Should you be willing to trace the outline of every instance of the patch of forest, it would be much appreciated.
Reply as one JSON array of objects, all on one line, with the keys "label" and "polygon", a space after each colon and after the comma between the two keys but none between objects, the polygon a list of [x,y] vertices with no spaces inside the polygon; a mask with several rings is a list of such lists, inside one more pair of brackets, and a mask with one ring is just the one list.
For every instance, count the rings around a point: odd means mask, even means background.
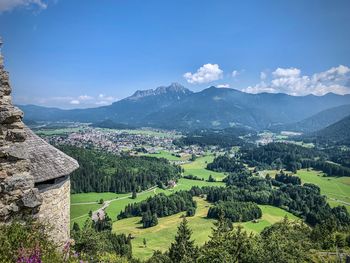
[{"label": "patch of forest", "polygon": [[80,148],[72,146],[60,146],[61,150],[78,161],[80,167],[71,174],[71,187],[72,193],[93,192],[113,192],[117,193],[138,192],[142,191],[157,185],[163,187],[167,185],[170,180],[175,180],[180,177],[181,167],[171,164],[167,159],[142,156],[138,157],[132,156],[118,156],[113,154],[90,149]]},{"label": "patch of forest", "polygon": [[[350,176],[350,168],[329,161],[329,156],[333,156],[331,152],[326,152],[311,148],[304,147],[290,143],[270,143],[260,147],[251,146],[249,147],[242,147],[241,152],[240,160],[250,166],[261,170],[266,169],[274,169],[278,170],[285,169],[296,173],[298,169],[307,168],[312,168],[323,171],[325,173],[329,176]],[[236,161],[232,158],[226,162],[234,162]],[[344,153],[338,152],[342,157],[344,156]]]},{"label": "patch of forest", "polygon": [[261,218],[262,214],[261,210],[257,204],[252,202],[227,201],[219,201],[213,206],[209,208],[207,216],[208,218],[212,218],[219,219],[220,215],[223,215],[224,217],[229,219],[233,222],[245,222],[260,218]]},{"label": "patch of forest", "polygon": [[196,207],[196,203],[193,199],[192,195],[187,191],[178,191],[171,195],[167,196],[163,193],[150,197],[146,200],[139,203],[135,203],[127,205],[124,210],[118,215],[118,219],[120,219],[137,216],[142,216],[141,222],[144,228],[150,227],[154,226],[158,224],[157,217],[163,217],[175,214],[186,210],[188,216],[191,216],[195,214]]},{"label": "patch of forest", "polygon": [[[297,216],[302,218],[309,224],[313,226],[320,224],[331,219],[333,225],[340,228],[345,226],[350,227],[350,216],[347,210],[344,206],[340,206],[332,208],[328,204],[325,196],[321,195],[319,186],[307,183],[302,185],[298,184],[293,178],[286,180],[285,175],[278,175],[276,180],[269,177],[265,178],[254,176],[248,171],[244,173],[231,173],[225,180],[227,187],[192,187],[191,192],[194,195],[206,195],[209,202],[231,201],[248,202],[252,202],[263,205],[270,205],[281,208]],[[272,186],[277,184],[278,187]]]}]

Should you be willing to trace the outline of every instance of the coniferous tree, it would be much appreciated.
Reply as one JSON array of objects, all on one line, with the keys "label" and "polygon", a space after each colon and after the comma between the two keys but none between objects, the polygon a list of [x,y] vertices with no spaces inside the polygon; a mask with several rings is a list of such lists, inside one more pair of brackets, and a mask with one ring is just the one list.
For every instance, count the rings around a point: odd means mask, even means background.
[{"label": "coniferous tree", "polygon": [[74,221],[72,230],[76,232],[79,232],[80,231],[80,227],[76,221],[75,223]]},{"label": "coniferous tree", "polygon": [[201,248],[200,255],[197,262],[223,262],[227,263],[244,262],[250,263],[257,262],[261,262],[259,256],[257,245],[256,239],[254,235],[249,235],[243,230],[241,226],[236,227],[232,228],[232,223],[224,217],[224,213],[222,211],[218,220],[214,225],[213,231],[209,241]]},{"label": "coniferous tree", "polygon": [[133,190],[132,195],[132,199],[136,199],[137,197],[137,195],[136,190]]},{"label": "coniferous tree", "polygon": [[184,217],[178,228],[177,234],[175,237],[175,242],[171,244],[169,251],[169,256],[173,263],[177,262],[175,263],[184,262],[194,262],[198,255],[198,250],[196,246],[195,247],[194,242],[191,238],[192,230],[189,228],[187,219]]}]

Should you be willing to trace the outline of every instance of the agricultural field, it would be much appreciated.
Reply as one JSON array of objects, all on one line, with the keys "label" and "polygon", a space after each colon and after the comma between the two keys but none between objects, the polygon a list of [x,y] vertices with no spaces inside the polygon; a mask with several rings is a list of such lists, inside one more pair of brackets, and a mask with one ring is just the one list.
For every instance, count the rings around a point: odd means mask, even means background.
[{"label": "agricultural field", "polygon": [[152,129],[121,129],[115,129],[101,128],[97,128],[98,130],[102,130],[110,132],[111,131],[115,131],[121,133],[136,134],[150,136],[162,138],[178,138],[182,136],[177,133],[169,131],[156,130]]},{"label": "agricultural field", "polygon": [[174,155],[167,151],[161,151],[158,153],[154,153],[150,154],[148,153],[144,154],[144,155],[152,157],[160,158],[164,158],[170,161],[182,161],[187,160],[189,156],[179,157]]},{"label": "agricultural field", "polygon": [[116,199],[124,196],[129,194],[119,194],[107,192],[103,193],[89,192],[91,193],[72,194],[71,197],[71,204],[80,203],[97,202],[101,199],[105,200],[103,201]]},{"label": "agricultural field", "polygon": [[[117,221],[113,225],[113,230],[117,233],[122,233],[131,234],[134,238],[132,242],[133,248],[133,255],[138,258],[143,259],[150,257],[155,250],[165,251],[173,241],[179,225],[182,219],[181,217],[184,213],[183,212],[174,215],[158,219],[158,225],[150,228],[143,229],[140,223],[140,217],[129,218]],[[187,217],[190,226],[193,232],[192,237],[198,245],[202,245],[208,238],[212,230],[214,219],[207,219],[206,217],[210,204],[203,199],[196,196],[197,206],[196,214],[192,217]],[[286,214],[291,219],[297,219],[296,217],[281,209],[270,206],[260,206],[263,212],[263,216],[258,223],[248,222],[241,224],[247,231],[256,233],[261,231],[265,227],[282,220]],[[143,244],[143,239],[146,239],[147,244],[146,248]]]},{"label": "agricultural field", "polygon": [[106,209],[107,214],[113,219],[111,220],[116,220],[117,215],[124,209],[127,204],[143,201],[149,197],[159,193],[163,193],[169,195],[175,191],[186,190],[190,190],[192,186],[224,186],[224,183],[220,182],[209,182],[196,180],[192,180],[181,178],[178,183],[174,188],[165,190],[158,188],[152,189],[138,193],[136,199],[131,199],[131,194],[99,193],[93,193],[71,194],[71,225],[75,222],[82,225],[88,217],[88,213],[90,210],[94,211],[102,206],[97,203],[101,198],[105,200],[103,201],[111,200],[110,204]]},{"label": "agricultural field", "polygon": [[194,161],[193,162],[181,165],[184,170],[184,175],[194,175],[205,180],[208,180],[209,176],[212,175],[214,179],[218,181],[223,181],[221,180],[227,176],[223,173],[216,172],[212,171],[206,169],[207,164],[212,162],[213,161],[215,157],[212,155],[205,155],[207,156],[199,157]]},{"label": "agricultural field", "polygon": [[69,127],[67,128],[50,129],[46,129],[36,130],[35,133],[40,136],[45,136],[62,135],[67,135],[71,133],[82,131],[85,128],[79,127]]},{"label": "agricultural field", "polygon": [[[79,219],[84,218],[86,219],[90,210],[93,211],[98,210],[102,205],[97,203],[93,203],[88,205],[84,204],[71,204],[71,208],[70,213],[71,223],[72,223]],[[79,221],[78,223],[83,223],[85,220],[82,222]]]},{"label": "agricultural field", "polygon": [[297,175],[301,178],[303,183],[312,183],[319,186],[321,190],[321,193],[327,196],[329,204],[332,206],[345,205],[347,208],[350,213],[350,177],[326,177],[323,173],[318,171],[312,170],[307,171],[306,168],[298,171]]},{"label": "agricultural field", "polygon": [[267,205],[258,205],[261,209],[263,214],[261,219],[259,219],[257,223],[251,222],[246,222],[241,225],[249,232],[257,233],[261,232],[264,228],[280,221],[286,216],[291,220],[298,220],[299,218],[288,212],[282,209],[273,206]]},{"label": "agricultural field", "polygon": [[[201,178],[208,179],[210,174],[219,182],[211,182],[196,180],[192,180],[184,178],[179,179],[177,186],[174,188],[165,190],[156,188],[149,191],[144,191],[138,194],[136,199],[131,199],[131,194],[100,193],[91,193],[71,194],[71,225],[75,222],[82,225],[88,217],[88,213],[90,210],[94,211],[99,208],[98,202],[101,198],[105,201],[112,200],[106,210],[111,219],[116,221],[116,217],[125,206],[131,203],[143,201],[149,197],[159,193],[171,194],[175,191],[184,190],[189,190],[193,186],[224,186],[224,183],[220,182],[226,175],[223,173],[218,173],[205,169],[207,163],[211,162],[214,158],[213,154],[208,156],[200,157],[193,162],[183,165],[185,175],[193,174]],[[163,151],[160,154],[169,158],[174,156],[167,152]]]},{"label": "agricultural field", "polygon": [[[328,199],[328,203],[333,207],[335,206],[344,205],[350,213],[350,177],[333,177],[325,176],[323,172],[310,169],[309,171],[306,169],[302,169],[297,171],[297,175],[302,179],[302,183],[311,183],[319,186],[321,190],[321,194],[325,195]],[[272,177],[279,172],[276,170],[266,170],[259,172],[262,177],[268,174]]]}]

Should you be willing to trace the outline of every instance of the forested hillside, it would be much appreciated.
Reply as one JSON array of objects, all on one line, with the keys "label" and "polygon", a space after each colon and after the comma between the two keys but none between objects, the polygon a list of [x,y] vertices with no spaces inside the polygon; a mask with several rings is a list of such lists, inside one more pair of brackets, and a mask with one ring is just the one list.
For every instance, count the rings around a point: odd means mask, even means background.
[{"label": "forested hillside", "polygon": [[330,125],[334,124],[349,115],[350,115],[350,104],[345,104],[347,105],[343,105],[324,110],[310,117],[298,122],[289,124],[281,125],[277,125],[271,128],[274,130],[278,130],[295,131],[306,133],[314,132],[325,128]]},{"label": "forested hillside", "polygon": [[157,185],[167,185],[169,180],[174,180],[180,176],[180,167],[171,164],[165,159],[159,159],[145,156],[141,157],[119,156],[91,149],[87,149],[70,146],[61,146],[60,149],[77,160],[79,162],[80,168],[71,175],[71,188],[73,193],[90,192],[110,192],[123,193],[135,191],[138,192]]},{"label": "forested hillside", "polygon": [[316,132],[311,135],[317,143],[330,144],[345,145],[350,146],[350,115],[333,124],[323,129]]},{"label": "forested hillside", "polygon": [[[330,176],[350,176],[350,170],[348,167],[338,164],[330,162],[334,153],[330,150],[327,152],[312,148],[308,148],[291,143],[271,143],[260,147],[246,147],[242,148],[241,153],[240,160],[252,167],[259,169],[278,169],[276,170],[285,169],[294,172],[302,168],[309,168],[311,167],[322,171]],[[339,153],[345,156],[347,151],[344,153]],[[234,158],[231,162],[235,162]],[[230,160],[226,160],[228,163]]]}]

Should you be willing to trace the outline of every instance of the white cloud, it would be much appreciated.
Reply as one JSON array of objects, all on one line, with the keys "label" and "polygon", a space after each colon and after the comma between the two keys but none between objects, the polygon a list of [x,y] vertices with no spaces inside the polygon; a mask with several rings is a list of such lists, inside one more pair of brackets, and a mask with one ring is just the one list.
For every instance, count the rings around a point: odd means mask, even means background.
[{"label": "white cloud", "polygon": [[350,93],[350,88],[346,86],[350,79],[350,68],[343,65],[337,67],[333,67],[323,72],[317,73],[310,76],[306,75],[301,75],[301,70],[296,68],[278,68],[273,72],[271,81],[266,82],[267,75],[260,75],[261,81],[254,86],[250,86],[242,91],[252,93],[258,93],[262,92],[277,93],[281,92],[297,96],[308,95],[306,94],[323,95],[330,92],[341,94],[346,94]]},{"label": "white cloud", "polygon": [[228,83],[224,84],[220,84],[216,86],[219,88],[229,88],[230,86],[230,84],[226,84]]},{"label": "white cloud", "polygon": [[82,95],[77,98],[82,101],[92,100],[95,99],[91,96],[86,95]]},{"label": "white cloud", "polygon": [[99,102],[104,102],[101,104],[110,104],[108,103],[113,102],[117,100],[118,99],[112,96],[107,96],[103,94],[99,94],[98,98],[99,100]]},{"label": "white cloud", "polygon": [[72,100],[71,99],[70,104],[75,105],[79,105],[80,103],[80,101],[78,100]]},{"label": "white cloud", "polygon": [[299,69],[295,68],[277,68],[272,74],[273,76],[277,78],[290,77],[295,77],[299,76],[301,71]]},{"label": "white cloud", "polygon": [[267,76],[268,75],[264,72],[261,72],[260,74],[260,78],[261,80],[265,80]]},{"label": "white cloud", "polygon": [[216,86],[219,88],[228,88],[231,86],[228,84],[220,84]]},{"label": "white cloud", "polygon": [[183,75],[187,82],[193,84],[199,84],[211,82],[222,78],[224,72],[220,69],[218,64],[212,64],[208,63],[199,68],[195,73],[188,72]]},{"label": "white cloud", "polygon": [[84,94],[85,95],[75,96],[69,96],[38,98],[33,99],[35,100],[22,102],[21,104],[37,104],[45,106],[49,106],[65,108],[70,108],[79,105],[79,107],[83,108],[90,107],[94,107],[102,105],[107,105],[111,104],[116,101],[117,101],[117,97],[109,96],[102,94],[95,96],[91,96]]},{"label": "white cloud", "polygon": [[239,74],[240,73],[236,70],[234,70],[234,72],[233,70],[231,74],[233,78],[237,77]]},{"label": "white cloud", "polygon": [[0,12],[6,11],[10,11],[18,7],[36,7],[40,9],[46,9],[48,4],[41,0],[0,0]]}]

